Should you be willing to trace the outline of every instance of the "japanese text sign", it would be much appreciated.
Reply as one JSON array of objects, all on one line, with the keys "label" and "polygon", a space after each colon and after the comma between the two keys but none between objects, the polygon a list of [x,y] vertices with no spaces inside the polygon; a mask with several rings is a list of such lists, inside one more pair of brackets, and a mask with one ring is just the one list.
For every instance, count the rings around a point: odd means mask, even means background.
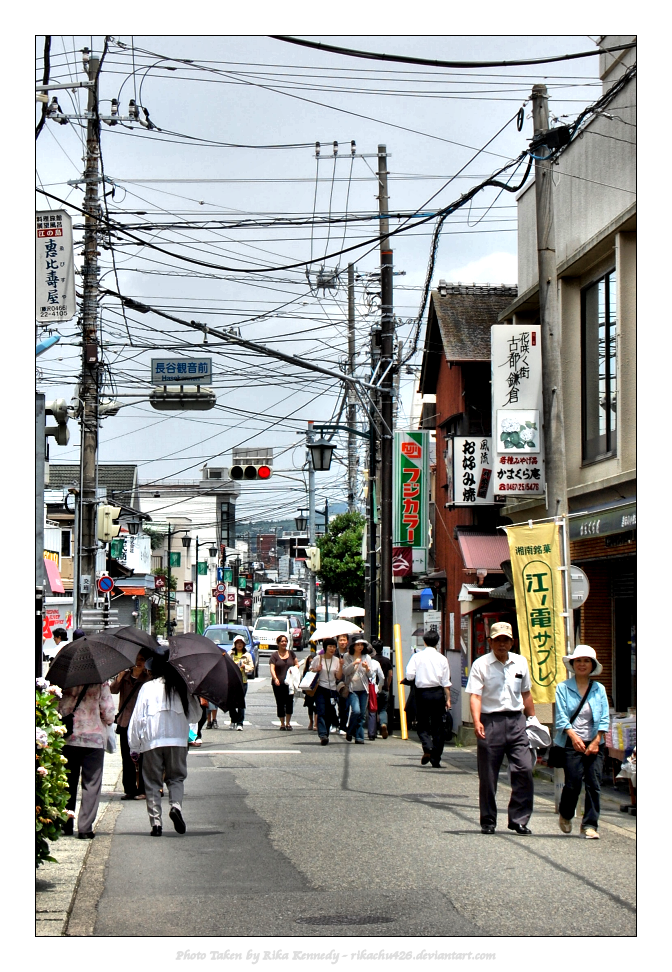
[{"label": "japanese text sign", "polygon": [[563,584],[560,549],[559,528],[557,523],[538,523],[531,526],[527,524],[507,528],[513,578],[520,647],[520,651],[527,659],[530,672],[533,700],[539,703],[554,702],[556,685],[565,679],[565,671],[562,661],[565,650],[565,638]]},{"label": "japanese text sign", "polygon": [[36,212],[36,321],[41,322],[68,321],[77,314],[75,289],[72,227],[70,215],[62,210]]},{"label": "japanese text sign", "polygon": [[398,431],[394,436],[393,545],[399,547],[426,548],[428,543],[429,436],[428,431]]},{"label": "japanese text sign", "polygon": [[[452,503],[457,506],[492,505],[494,501],[493,488],[493,464],[492,441],[490,437],[477,436],[473,437],[456,437],[452,441],[453,469],[452,482],[453,488]],[[452,501],[449,495],[448,502]]]},{"label": "japanese text sign", "polygon": [[163,385],[176,383],[198,385],[211,383],[212,375],[212,358],[151,358],[151,383],[157,385]]},{"label": "japanese text sign", "polygon": [[491,329],[492,405],[493,450],[494,454],[493,488],[495,496],[516,495],[544,495],[545,487],[542,417],[543,411],[542,388],[541,333],[538,326],[495,325]]}]

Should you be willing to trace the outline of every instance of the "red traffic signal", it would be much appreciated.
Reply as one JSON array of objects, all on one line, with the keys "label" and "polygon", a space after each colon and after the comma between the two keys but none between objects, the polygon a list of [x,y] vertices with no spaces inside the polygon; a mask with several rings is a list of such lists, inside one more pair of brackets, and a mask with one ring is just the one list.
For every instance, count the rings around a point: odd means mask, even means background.
[{"label": "red traffic signal", "polygon": [[238,481],[243,480],[250,481],[271,479],[272,473],[272,467],[266,464],[238,464],[229,468],[229,475],[231,480]]}]

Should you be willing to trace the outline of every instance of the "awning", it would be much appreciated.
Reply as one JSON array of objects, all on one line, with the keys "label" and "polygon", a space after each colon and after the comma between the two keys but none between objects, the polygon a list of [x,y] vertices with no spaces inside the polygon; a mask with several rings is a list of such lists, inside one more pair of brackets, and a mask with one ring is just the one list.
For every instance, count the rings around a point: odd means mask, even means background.
[{"label": "awning", "polygon": [[60,573],[57,564],[52,560],[44,557],[44,563],[47,576],[50,587],[53,594],[61,593],[65,593],[65,589],[63,585]]},{"label": "awning", "polygon": [[121,590],[122,594],[130,596],[143,596],[147,593],[144,587],[130,587],[125,585],[122,587],[119,585],[115,585]]},{"label": "awning", "polygon": [[588,509],[578,515],[571,515],[569,519],[569,535],[571,540],[579,540],[596,536],[607,536],[636,529],[636,501],[632,497],[623,501],[610,503]]},{"label": "awning", "polygon": [[502,562],[510,558],[509,546],[506,535],[502,533],[492,534],[469,532],[458,532],[457,538],[466,569],[471,571],[484,570],[494,573],[503,573],[500,566]]}]

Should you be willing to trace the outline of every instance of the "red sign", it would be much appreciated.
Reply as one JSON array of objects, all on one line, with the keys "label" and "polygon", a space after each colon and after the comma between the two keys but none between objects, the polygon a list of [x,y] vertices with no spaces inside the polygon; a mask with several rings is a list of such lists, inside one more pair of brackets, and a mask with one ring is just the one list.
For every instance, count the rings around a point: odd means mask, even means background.
[{"label": "red sign", "polygon": [[162,576],[155,576],[155,588],[160,589],[166,587],[166,579]]},{"label": "red sign", "polygon": [[240,599],[240,603],[242,607],[247,609],[252,607],[252,598],[250,597],[244,597]]},{"label": "red sign", "polygon": [[419,443],[406,441],[401,444],[401,453],[411,459],[419,459],[422,455],[422,447]]},{"label": "red sign", "polygon": [[63,230],[59,228],[51,228],[47,229],[37,229],[37,238],[44,238],[63,237]]},{"label": "red sign", "polygon": [[192,593],[194,589],[194,585],[193,582],[189,582],[185,581],[184,584],[184,592],[188,593]]},{"label": "red sign", "polygon": [[223,583],[218,583],[215,589],[217,593],[224,593],[226,590],[226,585]]},{"label": "red sign", "polygon": [[392,554],[392,570],[393,576],[401,577],[410,576],[412,573],[412,563],[413,549],[409,547],[393,547]]}]

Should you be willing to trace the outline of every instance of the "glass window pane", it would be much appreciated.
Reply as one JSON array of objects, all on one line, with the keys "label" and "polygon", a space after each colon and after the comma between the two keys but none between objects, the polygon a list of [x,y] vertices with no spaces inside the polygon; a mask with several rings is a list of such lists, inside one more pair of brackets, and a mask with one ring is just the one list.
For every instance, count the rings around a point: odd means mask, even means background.
[{"label": "glass window pane", "polygon": [[616,443],[616,369],[617,363],[616,324],[615,273],[614,271],[584,291],[583,317],[583,460],[589,461],[614,452]]}]

